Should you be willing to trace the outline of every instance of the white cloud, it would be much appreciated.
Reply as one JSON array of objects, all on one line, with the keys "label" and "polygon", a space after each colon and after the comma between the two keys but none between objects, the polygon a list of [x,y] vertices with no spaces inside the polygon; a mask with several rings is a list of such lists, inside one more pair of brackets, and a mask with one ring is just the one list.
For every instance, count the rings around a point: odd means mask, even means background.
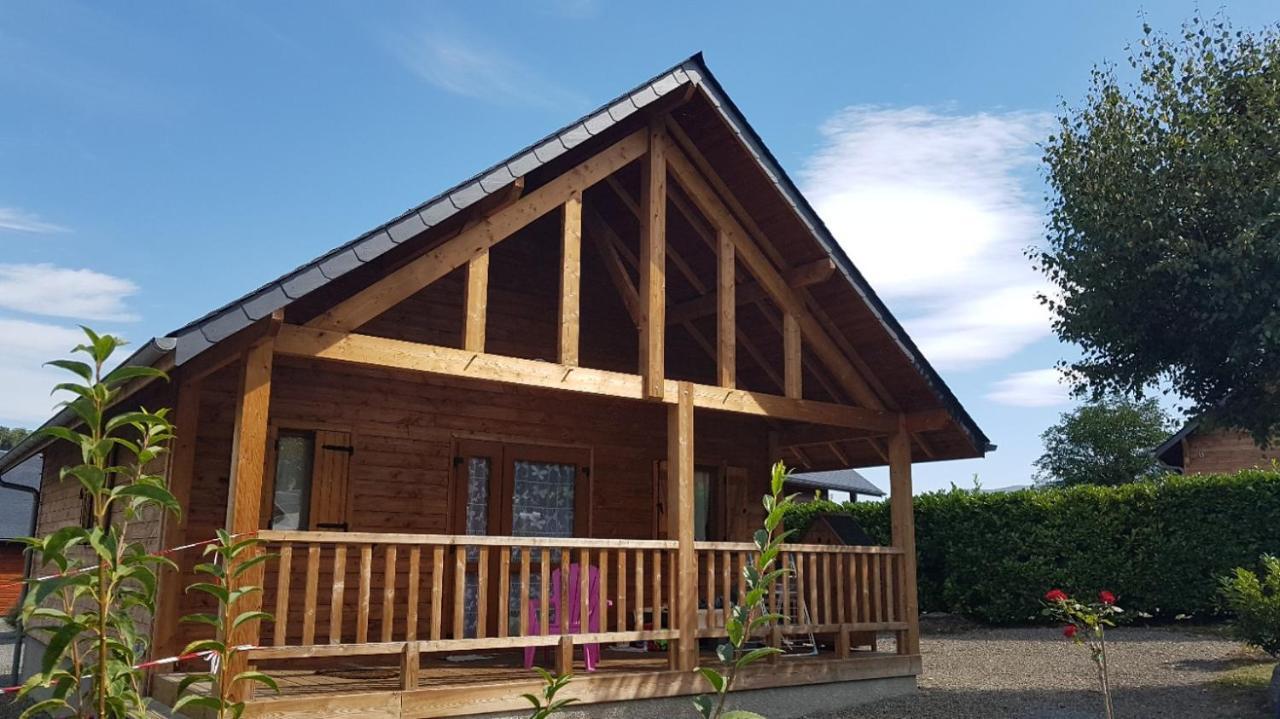
[{"label": "white cloud", "polygon": [[63,232],[68,231],[64,227],[42,220],[38,216],[13,207],[0,207],[0,231],[9,231],[45,234]]},{"label": "white cloud", "polygon": [[132,321],[138,318],[126,309],[124,299],[138,291],[137,286],[129,280],[87,269],[73,269],[43,263],[39,264],[0,264],[0,308],[40,315],[100,320]]},{"label": "white cloud", "polygon": [[1035,297],[1048,287],[1023,256],[1023,248],[1037,240],[1042,226],[1041,212],[1028,187],[1028,172],[1038,160],[1037,141],[1046,136],[1052,117],[1039,113],[954,115],[918,107],[895,109],[860,106],[843,110],[822,127],[825,142],[803,168],[806,193],[844,248],[876,289],[888,301],[931,362],[943,368],[968,368],[1009,356],[1050,333],[1049,317]]},{"label": "white cloud", "polygon": [[42,366],[48,360],[67,357],[73,347],[85,341],[83,333],[76,328],[14,319],[0,318],[0,387],[0,424],[17,424],[33,428],[47,419],[55,412],[55,405],[66,397],[50,396],[50,390],[55,384],[70,379],[71,375],[59,369]]},{"label": "white cloud", "polygon": [[456,28],[445,30],[434,24],[431,29],[398,35],[391,40],[391,50],[408,69],[430,84],[454,94],[500,104],[558,108],[562,106],[579,107],[586,104],[582,97],[531,70],[528,62],[516,60],[501,50],[479,39],[465,37],[465,33]]},{"label": "white cloud", "polygon": [[986,395],[987,399],[1000,404],[1021,407],[1046,407],[1067,405],[1071,402],[1070,390],[1060,370],[1053,368],[1016,372],[994,383]]}]

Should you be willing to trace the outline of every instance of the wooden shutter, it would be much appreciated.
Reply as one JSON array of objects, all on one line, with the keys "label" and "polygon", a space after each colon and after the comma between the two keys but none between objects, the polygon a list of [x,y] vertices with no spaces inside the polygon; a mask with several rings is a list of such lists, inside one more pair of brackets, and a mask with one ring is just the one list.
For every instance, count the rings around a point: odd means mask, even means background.
[{"label": "wooden shutter", "polygon": [[315,435],[314,459],[311,492],[310,525],[313,530],[328,531],[349,529],[348,521],[348,485],[350,461],[353,451],[350,434],[345,432],[317,431]]},{"label": "wooden shutter", "polygon": [[723,487],[724,540],[738,542],[751,541],[751,536],[756,524],[752,509],[754,505],[748,472],[744,467],[725,467]]},{"label": "wooden shutter", "polygon": [[667,500],[667,460],[654,461],[653,474],[653,535],[655,539],[663,540],[668,538],[668,516],[666,504]]}]

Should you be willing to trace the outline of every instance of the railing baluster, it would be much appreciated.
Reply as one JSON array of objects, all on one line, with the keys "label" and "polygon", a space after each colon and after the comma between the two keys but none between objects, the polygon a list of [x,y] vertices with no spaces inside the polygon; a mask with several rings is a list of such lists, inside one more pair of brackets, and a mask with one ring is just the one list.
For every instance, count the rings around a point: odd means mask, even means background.
[{"label": "railing baluster", "polygon": [[645,554],[644,550],[635,550],[635,565],[636,607],[635,611],[636,617],[636,630],[639,631],[646,629],[645,622],[645,613],[647,609],[645,605],[644,566],[644,558]]},{"label": "railing baluster", "polygon": [[626,631],[628,627],[627,608],[627,553],[625,549],[618,549],[618,556],[617,575],[618,599],[616,609],[616,625],[618,631]]},{"label": "railing baluster", "polygon": [[738,558],[737,585],[737,603],[744,603],[746,592],[746,576],[745,572],[749,558],[749,553],[740,551],[736,553]]},{"label": "railing baluster", "polygon": [[489,614],[488,591],[489,546],[481,546],[479,550],[477,572],[477,589],[476,638],[482,638],[487,636],[487,619]]},{"label": "railing baluster", "polygon": [[360,561],[360,579],[357,615],[356,639],[357,643],[368,643],[368,637],[371,587],[372,559],[372,545],[362,544],[360,548],[361,552]]},{"label": "railing baluster", "polygon": [[832,570],[832,554],[825,554],[821,557],[823,565],[822,571],[823,575],[823,608],[822,615],[824,624],[829,624],[834,623],[835,619],[833,611],[832,598],[833,585]]},{"label": "railing baluster", "polygon": [[409,560],[408,593],[406,615],[406,641],[413,641],[417,640],[419,606],[420,572],[420,564],[421,546],[413,545],[410,550]]},{"label": "railing baluster", "polygon": [[318,582],[318,577],[320,558],[320,544],[312,543],[308,548],[305,591],[304,598],[304,620],[302,640],[302,644],[307,645],[314,644]]},{"label": "railing baluster", "polygon": [[460,545],[455,548],[454,584],[453,607],[453,639],[460,639],[465,638],[465,602],[466,574],[466,547]]},{"label": "railing baluster", "polygon": [[799,578],[792,553],[783,550],[780,554],[785,566],[790,570],[783,578],[784,584],[782,594],[782,612],[783,618],[782,623],[794,623],[792,615],[791,604],[792,586],[798,586]]},{"label": "railing baluster", "polygon": [[278,646],[287,645],[287,623],[289,611],[289,595],[292,566],[293,545],[289,543],[284,543],[280,550],[278,569],[279,574],[276,601],[276,608],[274,622],[273,645]]},{"label": "railing baluster", "polygon": [[871,621],[876,623],[884,621],[883,616],[881,581],[881,563],[879,554],[872,554],[867,556],[872,562],[872,569],[871,573],[872,581],[872,592],[873,612]]},{"label": "railing baluster", "polygon": [[820,619],[819,592],[820,577],[817,568],[817,555],[814,553],[808,553],[807,558],[808,558],[809,594],[809,608],[808,606],[809,619],[808,623],[813,624],[819,623]]},{"label": "railing baluster", "polygon": [[835,597],[835,620],[838,624],[845,625],[846,619],[845,579],[846,569],[846,563],[844,560],[845,554],[836,554],[834,557],[835,579],[836,586]]},{"label": "railing baluster", "polygon": [[589,633],[590,583],[590,553],[588,548],[579,548],[579,584],[578,588],[579,596],[579,633]]},{"label": "railing baluster", "polygon": [[707,624],[708,628],[718,626],[718,622],[714,619],[716,610],[715,605],[715,551],[698,552],[705,566],[705,597]]},{"label": "railing baluster", "polygon": [[733,602],[731,600],[730,593],[732,569],[732,555],[727,551],[721,551],[721,602],[722,606],[726,612],[726,622],[727,620],[727,611]]},{"label": "railing baluster", "polygon": [[795,572],[796,586],[796,592],[794,612],[794,624],[808,624],[805,614],[807,610],[807,601],[805,593],[805,583],[808,579],[807,570],[804,564],[804,555],[799,553],[793,553],[792,560]]},{"label": "railing baluster", "polygon": [[[657,630],[663,628],[662,615],[663,602],[662,589],[662,550],[654,550],[652,556],[652,584],[653,628]],[[668,617],[667,626],[670,626],[672,617]]]},{"label": "railing baluster", "polygon": [[873,621],[871,610],[869,568],[869,555],[858,555],[860,586],[860,598],[862,621],[867,622]]},{"label": "railing baluster", "polygon": [[511,548],[499,548],[499,607],[497,621],[497,636],[501,638],[509,636],[510,604],[510,568]]},{"label": "railing baluster", "polygon": [[445,581],[444,556],[445,549],[443,545],[438,545],[433,548],[432,571],[432,586],[430,640],[437,640],[441,639],[443,618],[443,594]]},{"label": "railing baluster", "polygon": [[385,561],[383,583],[383,592],[381,614],[381,642],[391,642],[393,635],[395,606],[397,559],[397,545],[386,545],[385,550]]},{"label": "railing baluster", "polygon": [[608,550],[602,549],[598,551],[598,605],[598,631],[608,631],[608,614],[607,610],[608,604]]},{"label": "railing baluster", "polygon": [[559,583],[559,604],[557,608],[557,618],[559,623],[561,635],[570,634],[568,617],[570,616],[569,593],[571,574],[571,551],[567,548],[562,548],[560,552],[559,568],[560,572]]},{"label": "railing baluster", "polygon": [[342,637],[342,621],[345,586],[346,562],[346,545],[339,544],[335,546],[333,565],[333,579],[330,603],[329,644],[340,644]]},{"label": "railing baluster", "polygon": [[[540,584],[539,619],[540,624],[539,634],[545,637],[549,632],[550,577],[551,549],[539,549],[539,580]],[[531,553],[530,548],[524,548],[523,553],[527,555]],[[523,568],[521,577],[525,576]],[[524,562],[528,563],[526,558]]]}]

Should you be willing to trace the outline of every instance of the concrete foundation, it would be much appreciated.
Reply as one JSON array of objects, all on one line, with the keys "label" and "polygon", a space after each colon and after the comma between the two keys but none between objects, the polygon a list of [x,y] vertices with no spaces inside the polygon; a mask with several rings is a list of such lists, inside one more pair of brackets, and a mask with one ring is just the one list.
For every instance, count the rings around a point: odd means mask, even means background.
[{"label": "concrete foundation", "polygon": [[[800,719],[832,711],[913,693],[917,688],[916,677],[908,676],[754,690],[731,693],[726,707],[754,711],[770,719]],[[667,719],[696,716],[691,697],[674,697],[570,706],[556,714],[557,719]],[[475,715],[472,719],[526,719],[529,711]],[[572,684],[563,691],[563,696],[572,696]]]}]

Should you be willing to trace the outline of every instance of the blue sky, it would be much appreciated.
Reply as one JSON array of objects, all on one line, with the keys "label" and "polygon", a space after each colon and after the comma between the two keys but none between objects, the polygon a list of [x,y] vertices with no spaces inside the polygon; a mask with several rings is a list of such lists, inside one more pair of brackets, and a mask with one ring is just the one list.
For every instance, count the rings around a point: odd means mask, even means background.
[{"label": "blue sky", "polygon": [[[1069,405],[1049,368],[1072,350],[1055,342],[1033,295],[1042,286],[1020,254],[1042,234],[1043,187],[1036,148],[1061,100],[1079,101],[1093,63],[1124,60],[1126,44],[1140,35],[1142,5],[1121,2],[979,3],[628,3],[576,0],[521,3],[84,3],[0,3],[0,425],[34,425],[47,415],[50,375],[37,365],[75,342],[74,325],[83,321],[139,341],[165,332],[382,222],[698,50],[870,279],[1000,449],[986,459],[919,467],[918,491],[969,483],[976,472],[987,486],[1028,483],[1041,432]],[[1272,2],[1234,2],[1225,8],[1238,27],[1255,27],[1280,16]],[[1146,5],[1146,20],[1171,31],[1195,10],[1189,1]]]}]

